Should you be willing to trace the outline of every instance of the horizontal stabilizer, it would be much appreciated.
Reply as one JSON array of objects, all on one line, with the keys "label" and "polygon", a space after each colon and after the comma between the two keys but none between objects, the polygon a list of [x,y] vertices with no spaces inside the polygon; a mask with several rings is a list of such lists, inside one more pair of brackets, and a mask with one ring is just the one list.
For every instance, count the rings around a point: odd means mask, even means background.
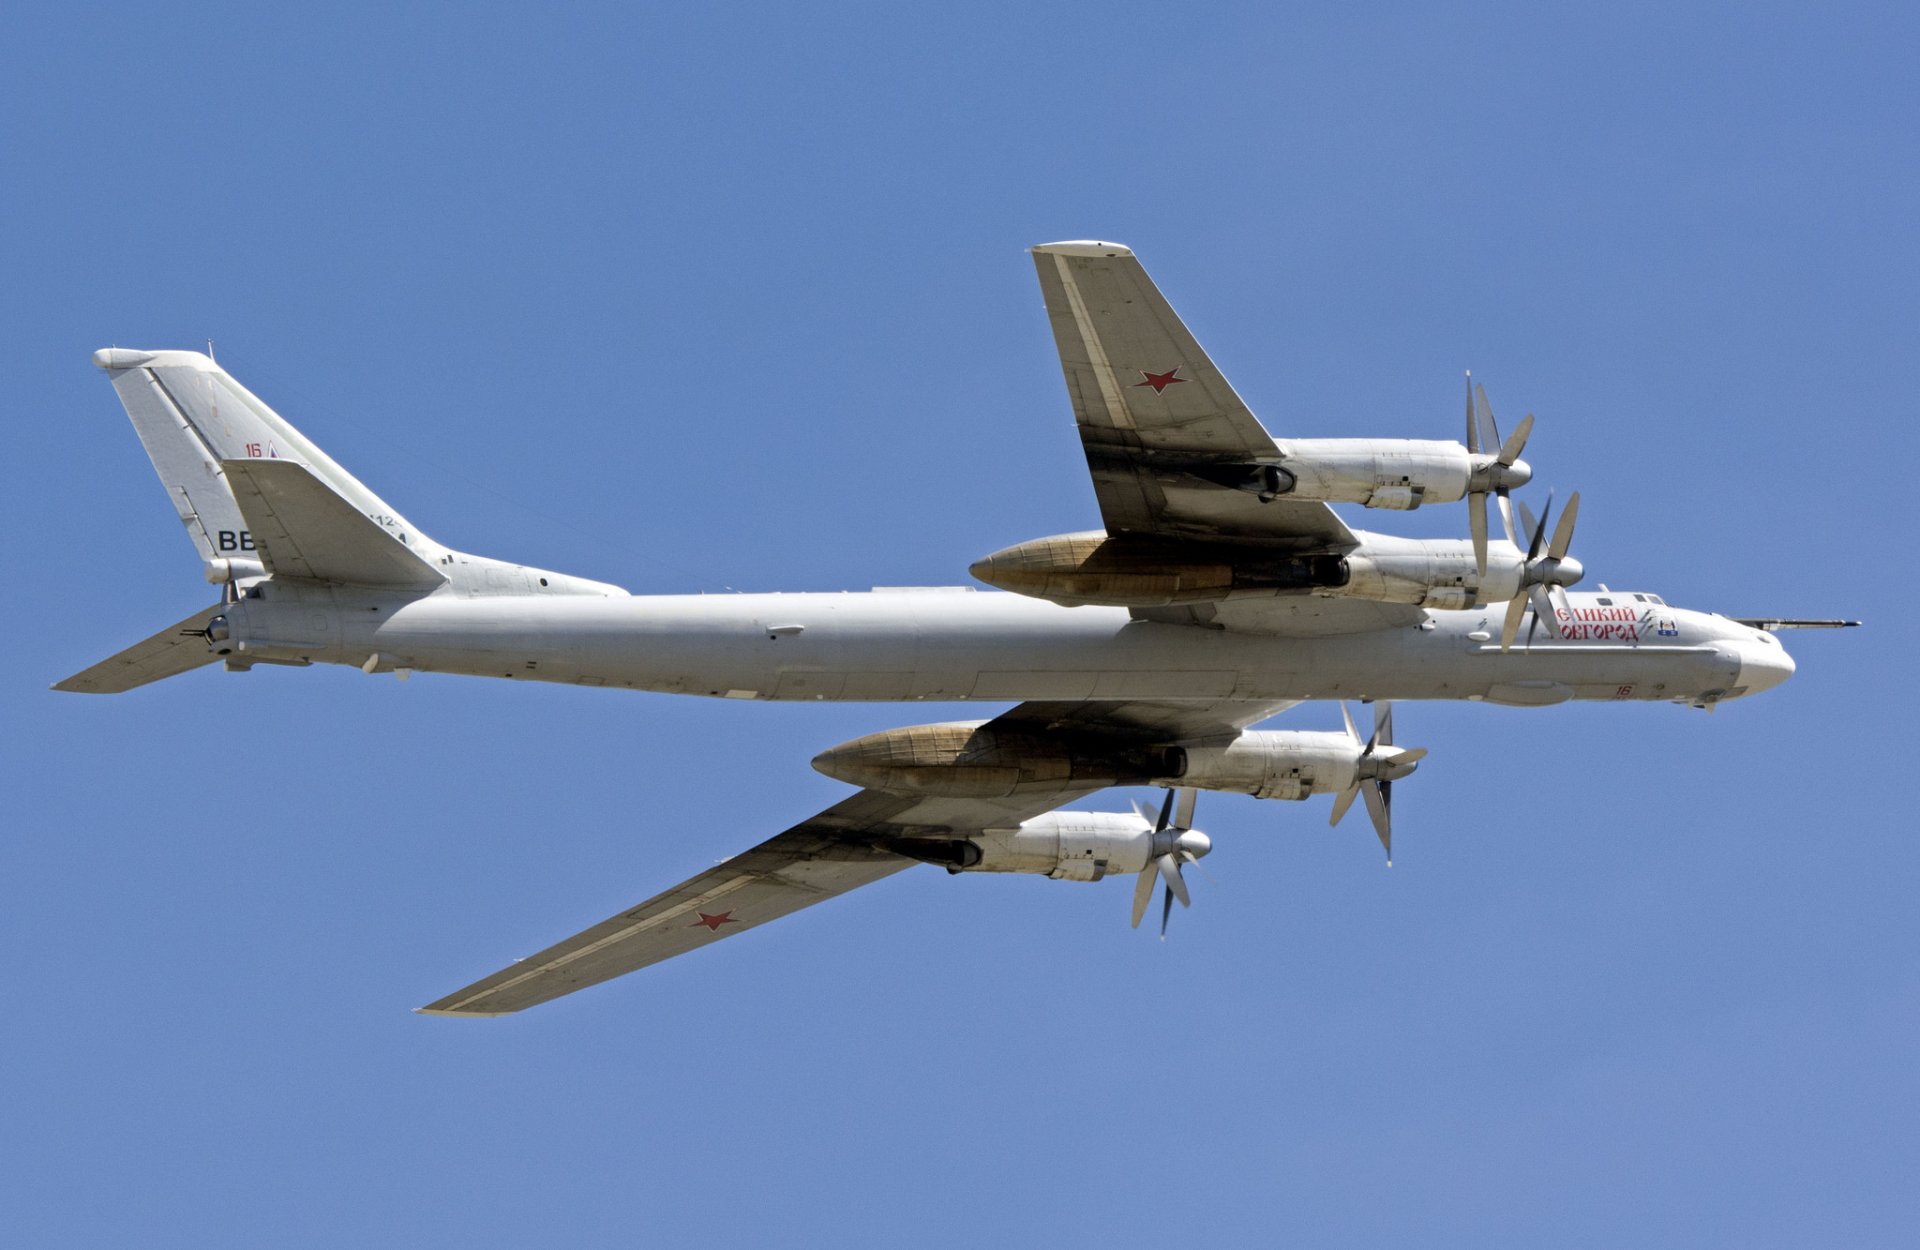
[{"label": "horizontal stabilizer", "polygon": [[208,622],[221,614],[221,604],[203,610],[89,668],[54,685],[52,689],[65,692],[105,694],[123,692],[204,666],[218,658],[207,642]]},{"label": "horizontal stabilizer", "polygon": [[356,585],[427,588],[443,583],[445,577],[408,545],[403,534],[395,534],[365,515],[308,468],[288,460],[225,460],[220,464],[266,569],[274,575]]}]

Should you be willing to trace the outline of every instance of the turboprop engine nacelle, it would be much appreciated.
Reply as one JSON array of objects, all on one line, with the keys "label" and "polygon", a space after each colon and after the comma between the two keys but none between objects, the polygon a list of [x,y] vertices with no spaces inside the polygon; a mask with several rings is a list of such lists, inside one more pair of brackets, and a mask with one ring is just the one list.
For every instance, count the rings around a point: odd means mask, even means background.
[{"label": "turboprop engine nacelle", "polygon": [[1272,490],[1258,492],[1266,495],[1316,501],[1356,503],[1373,508],[1410,510],[1424,503],[1449,502],[1464,498],[1476,471],[1475,458],[1459,443],[1429,440],[1307,439],[1282,442]]},{"label": "turboprop engine nacelle", "polygon": [[1490,552],[1487,576],[1481,577],[1471,543],[1458,540],[1413,540],[1369,533],[1361,547],[1345,557],[1349,579],[1336,593],[1349,597],[1414,605],[1436,609],[1463,609],[1511,597],[1518,584],[1519,552],[1508,544],[1499,544]]},{"label": "turboprop engine nacelle", "polygon": [[1180,776],[1185,762],[1180,748],[1123,746],[1083,748],[1054,739],[990,729],[984,721],[929,724],[885,731],[845,742],[814,757],[813,766],[826,775],[855,785],[889,792],[959,797],[1005,797],[1036,788],[1055,789],[1065,782],[1089,782],[1101,785],[1136,784]]},{"label": "turboprop engine nacelle", "polygon": [[1225,746],[1190,746],[1183,749],[1186,767],[1179,784],[1201,789],[1240,793],[1268,799],[1303,800],[1314,794],[1336,793],[1353,785],[1363,746],[1344,733],[1304,731],[1249,731]]},{"label": "turboprop engine nacelle", "polygon": [[1210,850],[1210,838],[1196,830],[1170,831],[1160,836],[1168,845],[1157,850],[1154,825],[1139,815],[1064,811],[1039,815],[1011,829],[980,831],[963,840],[900,839],[889,844],[889,850],[946,867],[952,872],[972,871],[1044,874],[1056,880],[1097,881],[1107,875],[1140,873],[1154,855],[1172,847],[1201,858]]}]

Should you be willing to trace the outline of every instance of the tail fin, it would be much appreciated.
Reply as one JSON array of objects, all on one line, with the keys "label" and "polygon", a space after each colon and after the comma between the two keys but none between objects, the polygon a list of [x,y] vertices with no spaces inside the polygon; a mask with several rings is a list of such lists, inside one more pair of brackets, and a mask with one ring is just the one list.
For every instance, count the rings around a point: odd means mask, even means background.
[{"label": "tail fin", "polygon": [[93,362],[107,372],[212,581],[225,582],[258,560],[255,538],[222,461],[287,460],[306,468],[358,511],[430,562],[445,552],[205,355],[188,351],[147,351],[113,348],[95,352]]},{"label": "tail fin", "polygon": [[103,694],[123,692],[206,665],[219,658],[216,650],[224,622],[220,615],[224,605],[216,605],[199,612],[51,687],[56,691]]}]

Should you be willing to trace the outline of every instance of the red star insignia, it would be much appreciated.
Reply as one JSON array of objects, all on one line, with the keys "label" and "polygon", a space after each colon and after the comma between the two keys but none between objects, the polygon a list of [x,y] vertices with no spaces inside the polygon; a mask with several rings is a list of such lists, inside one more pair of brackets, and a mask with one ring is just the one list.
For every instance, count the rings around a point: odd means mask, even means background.
[{"label": "red star insignia", "polygon": [[1154,373],[1142,371],[1143,381],[1133,385],[1137,387],[1151,387],[1158,394],[1164,391],[1168,386],[1187,382],[1189,380],[1177,377],[1179,366],[1164,373]]},{"label": "red star insignia", "polygon": [[699,913],[695,925],[699,926],[703,925],[711,931],[716,931],[723,925],[727,923],[739,923],[730,912],[713,915],[705,913]]}]

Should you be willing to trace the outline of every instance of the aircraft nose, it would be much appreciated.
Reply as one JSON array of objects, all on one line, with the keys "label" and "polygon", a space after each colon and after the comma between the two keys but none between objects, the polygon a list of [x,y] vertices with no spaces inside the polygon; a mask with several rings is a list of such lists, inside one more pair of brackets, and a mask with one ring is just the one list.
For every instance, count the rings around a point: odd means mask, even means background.
[{"label": "aircraft nose", "polygon": [[1794,673],[1797,665],[1782,645],[1769,635],[1758,635],[1752,639],[1742,642],[1736,647],[1740,664],[1737,685],[1745,687],[1747,694],[1756,694],[1781,684]]}]

